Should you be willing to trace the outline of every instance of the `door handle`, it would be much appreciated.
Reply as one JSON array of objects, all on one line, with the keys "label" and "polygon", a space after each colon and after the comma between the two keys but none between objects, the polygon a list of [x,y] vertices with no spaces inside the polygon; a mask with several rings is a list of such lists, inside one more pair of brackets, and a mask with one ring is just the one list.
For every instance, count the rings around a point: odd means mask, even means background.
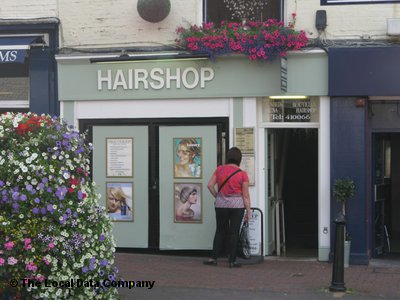
[{"label": "door handle", "polygon": [[157,190],[158,188],[158,179],[155,179],[152,184],[151,187],[152,190]]}]

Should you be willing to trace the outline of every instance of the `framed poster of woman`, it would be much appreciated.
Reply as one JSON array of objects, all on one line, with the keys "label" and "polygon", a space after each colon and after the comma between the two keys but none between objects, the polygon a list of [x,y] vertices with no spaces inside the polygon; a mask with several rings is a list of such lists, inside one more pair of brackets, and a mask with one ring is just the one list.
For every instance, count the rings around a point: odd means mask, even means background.
[{"label": "framed poster of woman", "polygon": [[202,183],[174,183],[174,196],[175,201],[174,212],[174,222],[183,223],[202,223]]},{"label": "framed poster of woman", "polygon": [[173,138],[174,168],[174,178],[202,178],[202,159],[201,154],[202,142],[201,138],[197,137],[188,137],[184,138]]},{"label": "framed poster of woman", "polygon": [[110,218],[114,221],[133,221],[133,182],[106,182],[106,193],[107,197],[106,201],[107,211]]}]

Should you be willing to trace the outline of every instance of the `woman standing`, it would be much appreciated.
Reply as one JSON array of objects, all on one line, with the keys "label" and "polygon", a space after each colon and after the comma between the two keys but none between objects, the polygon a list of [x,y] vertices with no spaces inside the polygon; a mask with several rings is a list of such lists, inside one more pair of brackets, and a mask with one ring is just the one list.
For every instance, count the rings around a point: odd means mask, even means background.
[{"label": "woman standing", "polygon": [[[215,204],[216,220],[217,225],[213,245],[212,257],[203,263],[207,265],[217,265],[217,259],[224,245],[224,241],[227,240],[229,248],[229,268],[242,266],[236,262],[237,247],[241,222],[246,208],[245,220],[248,221],[250,217],[249,179],[247,173],[239,168],[242,157],[241,151],[236,146],[227,151],[226,164],[218,167],[214,172],[207,186],[212,195],[216,198]],[[215,188],[216,184],[218,187],[218,192]]]}]

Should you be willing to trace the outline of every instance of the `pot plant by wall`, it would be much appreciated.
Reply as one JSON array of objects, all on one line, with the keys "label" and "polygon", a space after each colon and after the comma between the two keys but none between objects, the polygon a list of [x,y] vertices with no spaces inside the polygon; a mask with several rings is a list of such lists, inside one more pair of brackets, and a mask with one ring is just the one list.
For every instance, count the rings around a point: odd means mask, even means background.
[{"label": "pot plant by wall", "polygon": [[340,178],[335,180],[333,187],[333,195],[336,199],[336,200],[342,204],[342,212],[345,217],[346,215],[346,207],[347,201],[353,197],[355,197],[354,196],[356,192],[356,187],[354,181],[350,178]]},{"label": "pot plant by wall", "polygon": [[[341,210],[343,215],[347,218],[346,213],[346,207],[348,200],[355,196],[356,191],[356,187],[354,181],[350,178],[340,178],[335,180],[333,187],[333,195],[336,199],[336,200],[342,204]],[[345,227],[344,255],[344,267],[349,267],[349,262],[351,242],[351,236]]]}]

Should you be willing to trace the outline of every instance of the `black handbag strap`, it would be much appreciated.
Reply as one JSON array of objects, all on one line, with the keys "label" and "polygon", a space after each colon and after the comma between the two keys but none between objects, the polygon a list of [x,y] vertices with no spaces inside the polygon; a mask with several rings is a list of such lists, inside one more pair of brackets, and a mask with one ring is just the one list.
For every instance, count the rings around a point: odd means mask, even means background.
[{"label": "black handbag strap", "polygon": [[240,168],[234,172],[227,177],[221,185],[218,190],[218,192],[222,190],[223,186],[228,182],[228,180],[236,174],[242,171],[241,170]]}]

